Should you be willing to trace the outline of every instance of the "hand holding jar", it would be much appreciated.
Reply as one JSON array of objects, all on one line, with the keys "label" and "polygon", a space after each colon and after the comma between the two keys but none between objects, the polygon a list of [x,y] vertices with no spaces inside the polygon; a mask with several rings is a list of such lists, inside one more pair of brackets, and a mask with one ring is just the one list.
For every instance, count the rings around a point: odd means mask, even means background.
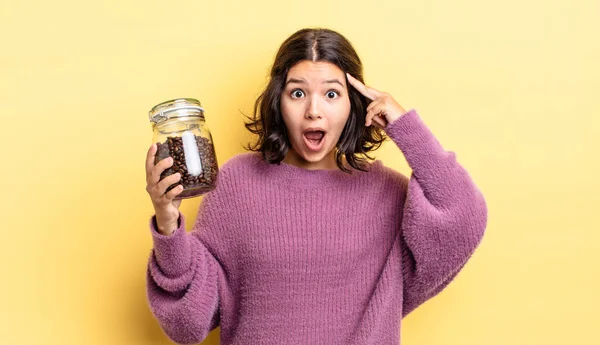
[{"label": "hand holding jar", "polygon": [[168,176],[161,180],[161,174],[173,165],[173,158],[169,157],[162,159],[155,164],[157,149],[157,144],[152,144],[147,153],[146,166],[146,177],[147,183],[146,190],[150,196],[154,207],[156,216],[157,228],[162,235],[170,235],[178,226],[179,211],[178,209],[181,203],[181,199],[175,199],[183,190],[183,186],[179,184],[166,193],[166,191],[169,186],[180,181],[181,175],[177,173]]}]

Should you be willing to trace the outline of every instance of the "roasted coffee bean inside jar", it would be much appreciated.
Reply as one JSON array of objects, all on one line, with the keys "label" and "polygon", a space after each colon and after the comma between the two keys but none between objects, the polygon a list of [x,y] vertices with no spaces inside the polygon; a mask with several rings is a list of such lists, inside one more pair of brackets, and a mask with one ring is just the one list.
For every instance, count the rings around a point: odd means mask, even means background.
[{"label": "roasted coffee bean inside jar", "polygon": [[175,198],[177,199],[190,197],[203,194],[214,189],[216,185],[216,180],[218,172],[216,157],[212,144],[207,138],[195,135],[195,139],[201,164],[201,170],[199,175],[195,176],[189,173],[185,155],[183,141],[181,137],[167,137],[166,141],[162,143],[157,143],[157,151],[155,164],[161,160],[168,157],[173,157],[173,165],[164,171],[161,175],[161,180],[168,176],[176,173],[180,173],[181,178],[179,182],[173,184],[167,188],[167,192],[174,188],[179,184],[182,184],[184,190]]}]

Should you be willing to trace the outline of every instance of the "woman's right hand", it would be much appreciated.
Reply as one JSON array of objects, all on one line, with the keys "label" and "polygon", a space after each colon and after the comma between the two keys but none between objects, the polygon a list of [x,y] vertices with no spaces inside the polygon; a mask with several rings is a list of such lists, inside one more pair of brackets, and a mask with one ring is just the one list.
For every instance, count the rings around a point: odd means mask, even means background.
[{"label": "woman's right hand", "polygon": [[181,183],[166,193],[167,188],[171,185],[180,181],[181,177],[179,173],[172,174],[160,181],[161,173],[173,165],[173,157],[168,157],[155,164],[155,158],[157,150],[157,145],[155,142],[148,150],[146,162],[146,176],[147,184],[146,189],[152,201],[156,216],[156,220],[159,232],[164,235],[169,235],[178,228],[179,208],[182,201],[173,199],[183,191],[183,187]]}]

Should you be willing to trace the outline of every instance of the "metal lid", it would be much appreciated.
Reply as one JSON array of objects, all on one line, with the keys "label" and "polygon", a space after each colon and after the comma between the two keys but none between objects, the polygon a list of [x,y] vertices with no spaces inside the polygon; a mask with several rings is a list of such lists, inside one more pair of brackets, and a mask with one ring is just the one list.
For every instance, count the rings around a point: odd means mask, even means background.
[{"label": "metal lid", "polygon": [[196,116],[204,120],[204,108],[201,107],[201,103],[197,99],[191,98],[180,98],[163,102],[153,107],[149,112],[149,118],[151,122],[158,123],[175,117],[192,116]]}]

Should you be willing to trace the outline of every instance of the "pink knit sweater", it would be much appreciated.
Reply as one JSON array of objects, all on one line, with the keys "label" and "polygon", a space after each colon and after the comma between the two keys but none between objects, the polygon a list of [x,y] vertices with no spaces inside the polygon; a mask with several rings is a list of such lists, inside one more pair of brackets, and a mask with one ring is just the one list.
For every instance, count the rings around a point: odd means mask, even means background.
[{"label": "pink knit sweater", "polygon": [[454,153],[444,150],[415,111],[411,110],[386,128],[386,132],[403,153],[412,170],[410,179],[376,161],[371,166],[369,172],[354,171],[351,176],[339,170],[307,170],[288,164],[272,165],[262,160],[259,153],[240,153],[221,166],[217,188],[204,197],[191,233],[186,233],[184,216],[180,213],[180,226],[170,237],[157,233],[154,216],[150,221],[154,247],[149,260],[147,279],[147,291],[150,308],[167,336],[179,343],[189,344],[201,342],[213,328],[220,326],[222,344],[371,344],[375,345],[400,344],[400,324],[403,317],[447,286],[465,264],[481,241],[487,221],[487,210],[484,198],[467,173],[457,162]]}]

